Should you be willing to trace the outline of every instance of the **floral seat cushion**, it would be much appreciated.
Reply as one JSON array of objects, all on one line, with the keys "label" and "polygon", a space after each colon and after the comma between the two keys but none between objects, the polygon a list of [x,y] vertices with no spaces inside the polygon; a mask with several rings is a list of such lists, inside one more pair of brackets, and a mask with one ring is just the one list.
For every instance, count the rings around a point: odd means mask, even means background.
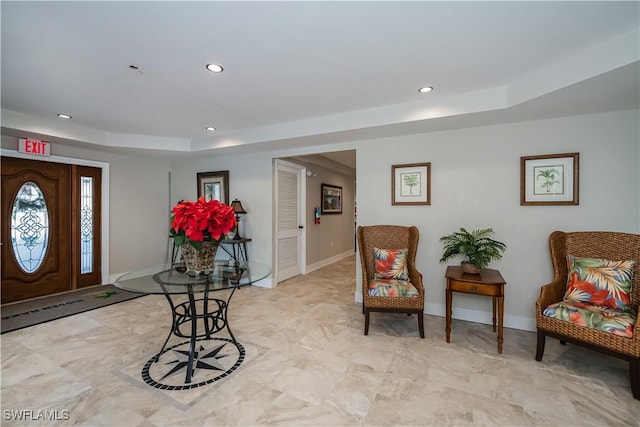
[{"label": "floral seat cushion", "polygon": [[391,279],[405,281],[409,280],[409,274],[407,264],[408,252],[408,248],[400,249],[387,249],[375,247],[374,249],[375,269],[374,279]]},{"label": "floral seat cushion", "polygon": [[634,323],[636,320],[636,315],[631,309],[623,310],[617,310],[610,307],[594,305],[577,301],[563,301],[552,304],[543,310],[543,315],[549,317],[556,319],[570,322],[575,324],[600,330],[628,338],[633,338],[633,333]]},{"label": "floral seat cushion", "polygon": [[567,289],[563,301],[581,302],[599,306],[607,307],[617,310],[624,311],[630,309],[630,296],[635,263],[633,260],[617,261],[589,258],[580,258],[569,255],[567,257],[568,274]]},{"label": "floral seat cushion", "polygon": [[375,279],[368,283],[368,296],[389,297],[412,297],[416,298],[419,296],[419,292],[414,285],[407,281],[390,279]]}]

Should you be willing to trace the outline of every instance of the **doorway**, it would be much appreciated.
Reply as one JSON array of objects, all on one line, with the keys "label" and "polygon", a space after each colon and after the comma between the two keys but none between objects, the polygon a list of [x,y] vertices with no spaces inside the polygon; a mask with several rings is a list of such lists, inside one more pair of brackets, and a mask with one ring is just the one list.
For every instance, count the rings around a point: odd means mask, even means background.
[{"label": "doorway", "polygon": [[274,259],[276,284],[283,281],[305,272],[305,240],[304,229],[305,225],[304,210],[305,190],[302,184],[304,168],[300,166],[277,158],[275,164],[275,209],[274,218],[275,232]]},{"label": "doorway", "polygon": [[2,265],[1,282],[2,304],[99,284],[102,278],[101,248],[102,170],[96,167],[50,162],[1,156],[2,192],[2,221],[0,233],[2,241],[1,261]]},{"label": "doorway", "polygon": [[[300,155],[277,159],[276,162],[285,161],[304,171],[299,183],[304,192],[304,198],[299,200],[298,209],[302,212],[299,224],[303,225],[301,236],[304,240],[303,248],[304,252],[302,261],[304,266],[301,275],[330,264],[354,253],[355,249],[355,208],[356,150],[351,150]],[[320,208],[322,204],[321,192],[322,182],[342,187],[343,204],[341,214],[324,216]],[[274,228],[281,219],[278,210],[274,208]],[[274,189],[274,207],[277,203],[277,185]],[[274,173],[274,182],[278,178]]]}]

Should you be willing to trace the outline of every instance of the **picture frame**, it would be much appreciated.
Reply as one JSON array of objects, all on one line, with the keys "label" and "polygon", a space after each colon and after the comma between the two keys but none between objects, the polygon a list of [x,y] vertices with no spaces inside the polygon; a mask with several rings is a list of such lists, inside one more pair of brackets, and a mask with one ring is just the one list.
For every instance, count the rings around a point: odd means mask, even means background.
[{"label": "picture frame", "polygon": [[216,171],[214,172],[203,172],[197,173],[197,189],[198,199],[203,195],[206,201],[212,200],[218,200],[222,203],[226,204],[230,204],[229,197],[229,171]]},{"label": "picture frame", "polygon": [[431,162],[419,163],[392,165],[391,178],[392,205],[431,205],[431,194],[430,189],[431,185]]},{"label": "picture frame", "polygon": [[342,214],[342,187],[324,183],[321,183],[321,202],[322,214]]},{"label": "picture frame", "polygon": [[579,152],[571,153],[525,156],[521,156],[520,203],[523,206],[579,205]]}]

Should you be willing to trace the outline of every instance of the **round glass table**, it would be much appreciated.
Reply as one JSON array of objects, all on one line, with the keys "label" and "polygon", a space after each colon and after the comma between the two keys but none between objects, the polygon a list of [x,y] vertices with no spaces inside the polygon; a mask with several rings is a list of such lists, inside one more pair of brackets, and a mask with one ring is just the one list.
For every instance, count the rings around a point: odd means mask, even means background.
[{"label": "round glass table", "polygon": [[[127,273],[119,277],[114,283],[116,287],[132,292],[147,294],[163,294],[169,303],[172,315],[171,329],[160,351],[143,368],[142,376],[146,383],[162,389],[190,389],[213,381],[208,381],[191,384],[196,368],[223,370],[220,365],[222,356],[217,358],[214,350],[205,350],[199,342],[205,340],[212,340],[214,334],[226,329],[231,339],[215,338],[236,347],[239,358],[232,370],[238,367],[244,357],[244,350],[235,338],[231,330],[227,313],[231,299],[237,288],[250,285],[269,276],[271,272],[269,266],[254,262],[230,260],[214,262],[213,272],[206,275],[192,276],[185,274],[181,264],[155,266],[150,268]],[[174,367],[159,380],[151,379],[150,372],[152,366],[170,349],[178,354],[178,360],[168,362]],[[175,336],[189,339],[187,351],[175,350],[180,344],[166,349],[170,337]],[[184,383],[172,384],[161,381],[177,373],[186,370]],[[219,291],[230,290],[224,298],[215,298]],[[226,370],[225,377],[230,372]],[[211,361],[206,361],[207,356]]]}]

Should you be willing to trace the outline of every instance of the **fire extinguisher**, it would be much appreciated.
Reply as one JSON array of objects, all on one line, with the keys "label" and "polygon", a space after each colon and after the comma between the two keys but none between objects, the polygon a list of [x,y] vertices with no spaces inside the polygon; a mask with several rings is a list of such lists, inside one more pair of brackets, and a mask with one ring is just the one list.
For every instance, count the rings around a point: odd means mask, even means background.
[{"label": "fire extinguisher", "polygon": [[320,207],[318,206],[316,206],[314,212],[314,224],[320,224]]}]

